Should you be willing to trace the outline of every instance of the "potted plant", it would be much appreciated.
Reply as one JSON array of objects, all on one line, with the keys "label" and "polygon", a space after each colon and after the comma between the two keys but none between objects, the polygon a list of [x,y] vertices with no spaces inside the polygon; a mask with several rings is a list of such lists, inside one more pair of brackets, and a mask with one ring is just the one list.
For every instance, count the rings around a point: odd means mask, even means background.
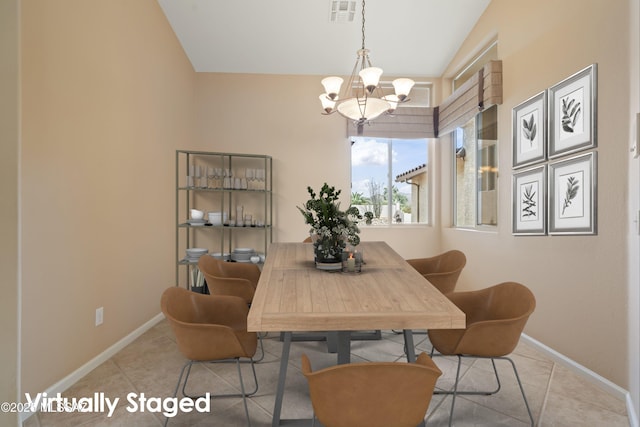
[{"label": "potted plant", "polygon": [[371,225],[374,216],[373,212],[369,211],[368,211],[364,213],[365,221],[365,222],[367,225]]},{"label": "potted plant", "polygon": [[310,232],[313,242],[316,261],[322,263],[341,262],[342,253],[347,244],[355,246],[360,243],[359,230],[357,223],[362,217],[356,207],[351,206],[345,211],[340,210],[340,204],[338,200],[341,190],[337,190],[325,182],[318,194],[310,187],[306,187],[311,198],[301,207],[297,207],[303,215],[306,224],[311,226]]}]

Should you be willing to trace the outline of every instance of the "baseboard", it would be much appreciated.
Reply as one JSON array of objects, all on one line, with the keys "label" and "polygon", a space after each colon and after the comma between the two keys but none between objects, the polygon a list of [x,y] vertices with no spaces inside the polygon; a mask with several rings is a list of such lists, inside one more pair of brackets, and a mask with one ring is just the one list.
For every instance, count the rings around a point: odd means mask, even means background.
[{"label": "baseboard", "polygon": [[[164,315],[160,313],[120,340],[64,378],[45,390],[48,396],[53,396],[66,390],[94,369],[109,359],[114,355],[150,329],[159,322],[164,319]],[[20,422],[21,424],[35,412],[24,412],[20,414]]]},{"label": "baseboard", "polygon": [[639,427],[634,405],[630,393],[626,390],[594,372],[552,349],[523,333],[521,339],[529,345],[549,358],[560,364],[613,396],[624,401],[626,406],[630,427]]}]

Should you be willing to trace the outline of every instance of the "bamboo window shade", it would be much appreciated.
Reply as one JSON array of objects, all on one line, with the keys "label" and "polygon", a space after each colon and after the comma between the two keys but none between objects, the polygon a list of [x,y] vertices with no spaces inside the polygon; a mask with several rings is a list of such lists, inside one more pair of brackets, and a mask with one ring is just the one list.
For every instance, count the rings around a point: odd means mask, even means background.
[{"label": "bamboo window shade", "polygon": [[358,136],[412,139],[416,138],[434,138],[447,133],[465,124],[477,114],[490,106],[502,104],[502,61],[494,60],[489,62],[472,76],[437,107],[400,107],[391,115],[381,116],[370,124],[363,127],[362,135],[357,135],[357,128],[347,121],[347,137]]}]

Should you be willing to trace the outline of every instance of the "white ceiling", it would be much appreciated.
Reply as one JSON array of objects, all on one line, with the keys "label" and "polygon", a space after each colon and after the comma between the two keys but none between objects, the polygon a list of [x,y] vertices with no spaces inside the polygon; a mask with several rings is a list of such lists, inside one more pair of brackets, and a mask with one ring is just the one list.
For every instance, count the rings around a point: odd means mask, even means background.
[{"label": "white ceiling", "polygon": [[[361,46],[361,2],[357,1],[355,19],[350,23],[333,23],[329,21],[331,0],[158,0],[196,72],[214,72],[280,74],[349,75],[356,60],[356,52]],[[373,65],[383,68],[385,75],[408,76],[440,76],[491,0],[370,0],[366,2],[365,27],[366,43]]]}]

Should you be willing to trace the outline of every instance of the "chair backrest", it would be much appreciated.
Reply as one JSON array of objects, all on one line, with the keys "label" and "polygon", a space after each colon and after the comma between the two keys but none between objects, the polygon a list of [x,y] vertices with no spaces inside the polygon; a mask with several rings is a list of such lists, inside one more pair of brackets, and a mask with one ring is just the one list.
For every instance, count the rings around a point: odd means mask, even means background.
[{"label": "chair backrest", "polygon": [[526,286],[515,282],[505,282],[481,290],[448,294],[449,299],[466,314],[466,330],[439,330],[429,331],[430,340],[437,350],[446,354],[465,354],[488,357],[499,357],[509,354],[515,349],[528,319],[535,309],[536,304],[534,295]]},{"label": "chair backrest", "polygon": [[214,360],[237,357],[252,357],[256,350],[257,342],[257,333],[246,331],[246,321],[249,309],[243,299],[233,296],[216,296],[199,294],[180,287],[170,287],[163,292],[161,299],[161,309],[169,323],[175,335],[178,348],[183,355],[192,360]]},{"label": "chair backrest", "polygon": [[454,291],[459,277],[462,270],[466,264],[466,257],[464,253],[458,250],[451,250],[433,257],[406,260],[411,265],[444,294],[447,294]]},{"label": "chair backrest", "polygon": [[198,261],[198,267],[203,274],[211,295],[231,295],[240,297],[244,299],[246,303],[251,303],[254,295],[256,286],[260,275],[260,270],[253,264],[225,262],[208,255],[202,255]]},{"label": "chair backrest", "polygon": [[313,372],[307,355],[302,355],[302,370],[309,383],[310,394],[315,414],[319,421],[327,427],[415,427],[423,420],[432,397],[435,384],[441,372],[426,353],[421,353],[416,363],[388,362],[369,362],[340,365]]}]

